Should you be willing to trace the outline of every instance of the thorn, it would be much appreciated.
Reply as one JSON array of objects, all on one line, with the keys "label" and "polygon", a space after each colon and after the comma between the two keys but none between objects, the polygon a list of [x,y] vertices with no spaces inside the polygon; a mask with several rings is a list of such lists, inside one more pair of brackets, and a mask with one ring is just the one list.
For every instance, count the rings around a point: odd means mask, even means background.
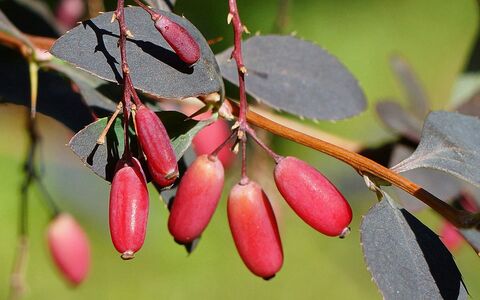
[{"label": "thorn", "polygon": [[116,17],[116,13],[113,13],[112,17],[110,21],[112,23],[116,20],[117,16]]},{"label": "thorn", "polygon": [[129,8],[134,6],[130,5],[127,5],[128,8],[129,6]]},{"label": "thorn", "polygon": [[231,150],[234,154],[238,154],[239,150],[239,144],[237,141],[232,148]]},{"label": "thorn", "polygon": [[81,21],[76,22],[77,25],[80,25],[84,22]]},{"label": "thorn", "polygon": [[243,26],[243,30],[246,34],[250,34],[250,32],[246,26],[244,24]]},{"label": "thorn", "polygon": [[214,104],[220,101],[221,99],[220,94],[216,92],[212,93],[211,93],[203,97],[203,101],[206,103],[210,104]]},{"label": "thorn", "polygon": [[227,24],[230,24],[233,18],[234,17],[232,13],[228,13],[227,18]]},{"label": "thorn", "polygon": [[238,128],[239,128],[240,124],[238,121],[234,123],[231,128],[232,131]]},{"label": "thorn", "polygon": [[133,38],[134,37],[130,30],[126,30],[125,35],[126,33],[127,38]]},{"label": "thorn", "polygon": [[105,13],[103,11],[99,11],[98,14],[100,14],[100,15]]},{"label": "thorn", "polygon": [[242,74],[247,74],[247,68],[245,66],[241,66],[240,68],[240,72],[244,73]]}]

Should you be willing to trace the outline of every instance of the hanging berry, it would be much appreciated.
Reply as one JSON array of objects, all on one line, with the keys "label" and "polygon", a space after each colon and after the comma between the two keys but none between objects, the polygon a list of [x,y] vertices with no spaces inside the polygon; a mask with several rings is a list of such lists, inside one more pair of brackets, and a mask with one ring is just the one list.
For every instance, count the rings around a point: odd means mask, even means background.
[{"label": "hanging berry", "polygon": [[119,161],[112,183],[110,194],[109,219],[112,242],[123,259],[129,259],[133,258],[135,253],[141,248],[144,242],[146,232],[149,204],[149,199],[146,181],[140,164],[138,160],[134,158],[127,158]]},{"label": "hanging berry", "polygon": [[188,167],[179,184],[174,200],[168,222],[168,227],[170,232],[178,242],[184,243],[188,243],[199,237],[207,226],[216,208],[222,192],[224,181],[224,171],[221,161],[215,156],[201,155]]},{"label": "hanging berry", "polygon": [[330,236],[342,236],[348,232],[348,226],[352,219],[352,211],[350,206],[343,196],[331,182],[322,174],[317,170],[305,162],[294,157],[285,157],[280,159],[275,168],[274,173],[274,178],[278,189],[291,208],[296,212],[298,216],[315,229],[324,234]]},{"label": "hanging berry", "polygon": [[147,165],[154,182],[155,182],[162,187],[171,186],[179,175],[178,171],[177,160],[167,132],[162,122],[155,113],[145,106],[141,105],[137,109],[135,116],[137,136],[143,151],[147,159]]},{"label": "hanging berry", "polygon": [[251,272],[258,276],[268,279],[272,278],[280,269],[283,263],[283,252],[279,233],[274,213],[270,203],[267,197],[260,186],[256,182],[250,181],[245,184],[239,183],[234,186],[231,191],[228,198],[228,218],[230,227],[236,247],[242,259]]},{"label": "hanging berry", "polygon": [[90,248],[88,238],[86,234],[81,227],[71,215],[63,213],[56,216],[47,228],[47,237],[49,249],[54,262],[61,273],[71,284],[75,285],[79,284],[87,277],[90,265]]}]

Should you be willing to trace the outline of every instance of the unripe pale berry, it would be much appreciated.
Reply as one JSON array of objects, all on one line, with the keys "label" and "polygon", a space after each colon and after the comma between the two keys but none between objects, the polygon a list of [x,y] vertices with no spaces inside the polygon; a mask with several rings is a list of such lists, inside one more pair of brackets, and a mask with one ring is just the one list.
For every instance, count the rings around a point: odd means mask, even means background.
[{"label": "unripe pale berry", "polygon": [[458,231],[458,230],[455,226],[450,223],[446,221],[444,221],[439,232],[439,236],[442,241],[449,251],[453,252],[458,250],[461,246],[462,245],[464,240],[462,236]]},{"label": "unripe pale berry", "polygon": [[243,261],[252,273],[263,278],[268,279],[274,276],[280,269],[283,263],[283,252],[279,233],[275,216],[270,203],[267,197],[260,186],[252,180],[247,183],[242,185],[241,183],[235,185],[230,192],[228,200],[228,218],[230,227],[236,247]]},{"label": "unripe pale berry", "polygon": [[146,181],[140,163],[134,157],[129,159],[123,159],[119,161],[116,172],[113,179],[110,193],[109,222],[112,241],[117,251],[121,253],[123,259],[130,259],[134,257],[134,253],[138,251],[142,246],[144,242],[147,224],[149,203],[149,199]]},{"label": "unripe pale berry", "polygon": [[184,243],[188,243],[199,237],[207,226],[216,208],[222,192],[224,181],[224,170],[222,164],[216,156],[201,155],[188,167],[179,184],[173,203],[168,222],[168,227],[170,232],[178,242]]},{"label": "unripe pale berry", "polygon": [[343,196],[332,183],[317,170],[305,162],[294,157],[285,157],[280,160],[276,166],[274,172],[274,178],[278,189],[291,208],[296,212],[298,216],[315,229],[324,234],[330,236],[341,236],[348,232],[348,227],[352,218],[352,211],[350,206]]},{"label": "unripe pale berry", "polygon": [[139,142],[146,157],[148,168],[154,182],[163,187],[173,184],[178,176],[178,169],[176,157],[167,132],[163,124],[156,114],[148,108],[143,105],[138,107],[135,115],[136,127]]},{"label": "unripe pale berry", "polygon": [[186,29],[179,24],[173,21],[166,16],[162,15],[155,23],[155,27],[162,35],[167,42],[172,48],[181,60],[187,64],[192,65],[198,61],[200,57],[201,53],[199,45]]},{"label": "unripe pale berry", "polygon": [[71,284],[76,285],[80,284],[86,277],[88,273],[90,265],[90,248],[88,238],[83,230],[73,217],[66,213],[62,213],[56,217],[49,225],[47,231],[48,246],[53,259],[56,265],[62,274]]}]

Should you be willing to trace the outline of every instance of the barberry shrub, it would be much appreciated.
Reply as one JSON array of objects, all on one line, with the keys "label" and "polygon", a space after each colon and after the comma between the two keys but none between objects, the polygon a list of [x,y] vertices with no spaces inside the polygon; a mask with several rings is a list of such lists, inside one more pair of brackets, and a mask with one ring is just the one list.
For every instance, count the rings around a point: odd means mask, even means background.
[{"label": "barberry shrub", "polygon": [[[255,170],[256,161],[248,164],[247,142],[254,141],[275,163],[269,179],[295,214],[308,225],[325,236],[345,238],[351,230],[360,231],[362,248],[366,265],[383,297],[413,299],[425,297],[451,299],[466,298],[468,294],[460,273],[450,253],[436,234],[409,212],[412,199],[396,202],[384,187],[393,184],[430,207],[448,222],[442,231],[444,243],[451,249],[457,248],[460,234],[476,252],[480,253],[479,217],[474,198],[465,203],[467,183],[480,187],[480,172],[476,166],[480,160],[480,121],[473,115],[473,104],[457,107],[463,114],[444,111],[429,112],[428,99],[407,63],[397,56],[392,59],[393,69],[406,89],[412,108],[406,109],[391,101],[381,101],[376,108],[383,122],[403,139],[390,148],[397,150],[387,154],[390,169],[353,151],[270,120],[270,108],[303,118],[334,121],[356,116],[366,109],[366,97],[356,79],[340,61],[316,44],[290,35],[256,35],[243,41],[242,34],[248,31],[243,22],[235,0],[228,0],[227,22],[233,27],[233,46],[215,55],[201,32],[187,19],[172,12],[174,1],[148,1],[151,7],[138,0],[133,1],[139,6],[125,7],[124,0],[117,0],[117,9],[83,21],[56,40],[25,35],[0,11],[0,42],[16,48],[29,65],[30,95],[21,97],[9,90],[0,96],[8,101],[28,105],[27,128],[29,144],[21,195],[19,242],[21,246],[12,276],[12,295],[17,297],[22,291],[27,231],[28,188],[35,182],[40,186],[52,217],[47,233],[47,241],[54,262],[62,275],[74,286],[84,281],[90,267],[90,252],[87,238],[80,226],[67,213],[62,213],[46,190],[36,163],[40,134],[37,127],[37,110],[58,120],[76,133],[69,143],[71,149],[93,173],[111,184],[108,218],[112,243],[123,259],[132,259],[146,239],[150,197],[147,186],[151,181],[169,208],[168,232],[191,253],[204,235],[210,235],[208,225],[214,215],[224,190],[229,191],[226,203],[229,229],[240,258],[251,273],[265,279],[272,279],[291,258],[284,255],[281,235],[272,204],[263,189],[249,177]],[[255,130],[254,125],[274,134],[320,151],[352,166],[379,201],[363,216],[351,206],[333,180],[329,180],[321,170],[287,152],[287,157],[276,153]],[[59,104],[36,92],[44,85],[65,82],[58,74],[70,80],[52,99],[68,99]],[[237,184],[226,182],[224,170],[239,152],[240,177],[231,170]],[[66,10],[63,0],[57,12],[58,20],[68,27],[80,16]],[[197,111],[184,114],[178,101],[193,97],[204,103]],[[249,109],[248,95],[264,103],[259,113]],[[437,193],[438,181],[450,185],[449,193]],[[194,148],[198,157],[191,159],[190,147]],[[407,148],[399,159],[400,145]],[[351,224],[352,220],[361,219],[361,225]],[[425,178],[431,179],[431,185],[425,183]],[[39,73],[47,76],[39,81]],[[226,90],[224,80],[230,83]]]}]

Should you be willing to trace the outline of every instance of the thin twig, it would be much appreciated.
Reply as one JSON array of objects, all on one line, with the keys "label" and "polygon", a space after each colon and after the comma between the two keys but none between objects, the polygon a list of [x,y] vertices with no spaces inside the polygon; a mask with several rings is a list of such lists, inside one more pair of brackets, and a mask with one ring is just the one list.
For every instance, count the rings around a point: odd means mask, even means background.
[{"label": "thin twig", "polygon": [[258,145],[266,151],[268,155],[272,157],[275,161],[277,164],[282,158],[282,156],[281,156],[276,153],[265,144],[262,140],[258,138],[254,130],[249,126],[248,125],[246,130],[247,132]]},{"label": "thin twig", "polygon": [[241,43],[243,32],[247,30],[242,23],[239,15],[236,0],[229,0],[229,12],[227,18],[227,23],[232,24],[234,35],[234,47],[231,56],[235,61],[237,65],[239,88],[240,108],[238,116],[239,123],[238,138],[240,142],[242,153],[241,182],[247,181],[246,166],[246,140],[247,138],[245,133],[248,126],[246,116],[248,108],[245,86],[245,77],[247,70],[243,62],[242,47]]}]

